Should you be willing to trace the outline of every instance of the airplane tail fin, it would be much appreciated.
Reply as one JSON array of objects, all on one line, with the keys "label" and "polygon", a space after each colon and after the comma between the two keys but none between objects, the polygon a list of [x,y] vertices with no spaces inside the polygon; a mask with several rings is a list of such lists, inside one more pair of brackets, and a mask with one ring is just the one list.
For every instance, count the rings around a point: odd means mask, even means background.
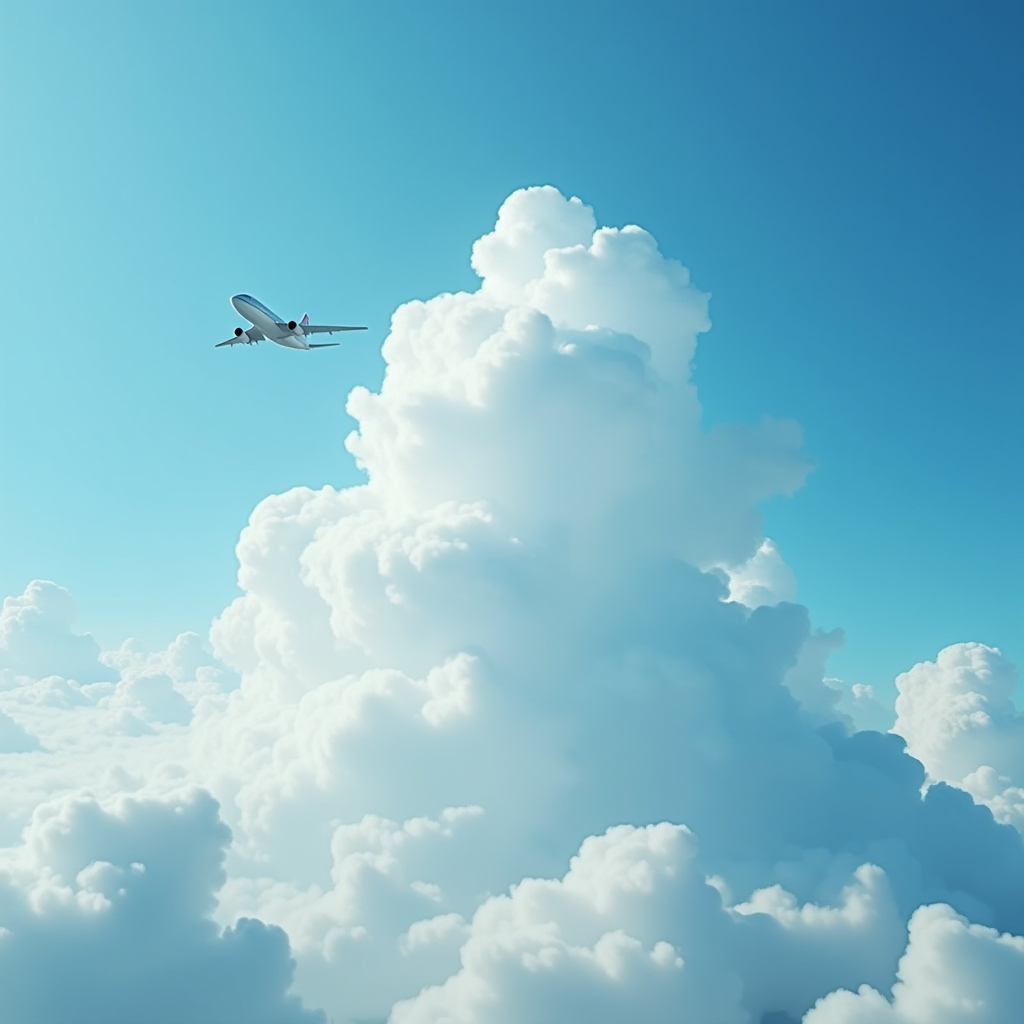
[{"label": "airplane tail fin", "polygon": [[309,323],[309,318],[308,313],[305,313],[301,321],[300,322],[300,326],[307,326]]}]

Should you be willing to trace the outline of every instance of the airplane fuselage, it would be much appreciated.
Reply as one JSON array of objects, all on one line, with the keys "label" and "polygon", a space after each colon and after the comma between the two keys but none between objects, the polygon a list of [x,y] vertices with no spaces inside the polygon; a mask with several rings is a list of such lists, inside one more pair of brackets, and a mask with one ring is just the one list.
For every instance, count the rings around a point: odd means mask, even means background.
[{"label": "airplane fuselage", "polygon": [[240,315],[249,321],[269,340],[283,346],[295,349],[307,350],[311,347],[304,334],[303,326],[297,323],[292,327],[254,297],[246,294],[239,294],[231,297],[231,304]]}]

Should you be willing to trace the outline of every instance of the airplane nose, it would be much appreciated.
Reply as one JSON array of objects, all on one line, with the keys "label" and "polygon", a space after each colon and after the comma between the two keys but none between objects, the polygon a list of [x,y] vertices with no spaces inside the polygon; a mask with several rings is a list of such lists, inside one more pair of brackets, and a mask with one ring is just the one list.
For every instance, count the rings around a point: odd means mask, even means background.
[{"label": "airplane nose", "polygon": [[231,297],[230,302],[235,311],[241,313],[241,311],[239,307],[239,303],[242,298],[242,294],[238,294]]}]

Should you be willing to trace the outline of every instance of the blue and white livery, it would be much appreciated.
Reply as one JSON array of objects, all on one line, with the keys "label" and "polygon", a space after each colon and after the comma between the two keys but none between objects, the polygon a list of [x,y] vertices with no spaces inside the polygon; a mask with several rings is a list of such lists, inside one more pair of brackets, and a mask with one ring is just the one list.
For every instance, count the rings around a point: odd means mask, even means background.
[{"label": "blue and white livery", "polygon": [[299,321],[291,320],[285,321],[254,297],[246,294],[236,294],[229,300],[236,311],[254,326],[247,329],[236,327],[234,336],[214,347],[232,346],[238,344],[253,344],[265,339],[288,348],[304,350],[326,347],[335,347],[341,343],[311,343],[306,338],[319,333],[330,333],[348,331],[365,330],[365,327],[347,326],[310,325],[308,313]]}]

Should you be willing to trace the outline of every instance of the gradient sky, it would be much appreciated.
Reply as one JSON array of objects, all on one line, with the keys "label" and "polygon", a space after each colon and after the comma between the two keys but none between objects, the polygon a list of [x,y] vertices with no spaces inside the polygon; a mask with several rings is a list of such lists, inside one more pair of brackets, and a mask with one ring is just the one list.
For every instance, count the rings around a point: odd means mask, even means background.
[{"label": "gradient sky", "polygon": [[[109,647],[131,634],[155,644],[206,625],[235,595],[233,545],[255,503],[293,485],[351,484],[358,474],[338,443],[351,427],[342,403],[352,385],[380,383],[379,347],[393,309],[408,298],[475,286],[468,250],[513,188],[549,183],[593,206],[600,224],[639,223],[711,293],[712,329],[697,352],[696,375],[708,423],[773,415],[798,419],[818,468],[801,493],[765,508],[767,530],[797,574],[800,598],[820,626],[845,628],[848,645],[829,662],[835,675],[879,685],[950,643],[977,639],[1024,658],[1024,402],[1024,195],[1024,77],[1020,51],[1024,14],[1020,4],[884,3],[516,3],[5,4],[0,11],[0,309],[0,594],[18,594],[32,578],[53,579],[75,593],[82,626]],[[213,350],[238,323],[227,297],[249,291],[283,314],[370,326],[342,349],[307,355],[276,348]]]}]

